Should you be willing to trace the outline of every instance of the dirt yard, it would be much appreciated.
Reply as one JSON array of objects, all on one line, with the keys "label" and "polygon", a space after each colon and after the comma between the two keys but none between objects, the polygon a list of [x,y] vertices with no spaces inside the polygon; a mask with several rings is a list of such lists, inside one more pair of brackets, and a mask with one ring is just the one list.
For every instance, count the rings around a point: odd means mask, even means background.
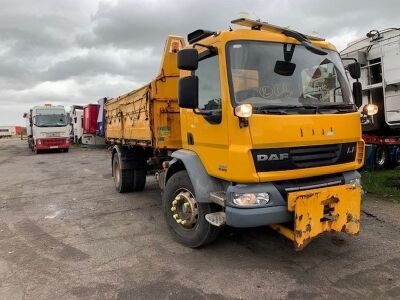
[{"label": "dirt yard", "polygon": [[291,242],[268,228],[237,230],[227,228],[216,242],[202,249],[193,250],[176,243],[169,234],[162,216],[159,191],[153,178],[149,177],[145,192],[139,193],[119,194],[115,191],[111,175],[109,153],[104,149],[97,149],[73,147],[69,153],[51,153],[35,155],[29,151],[25,141],[0,139],[0,299],[314,299],[400,299],[400,204],[367,195],[363,201],[362,230],[360,236],[329,235],[316,239],[301,252],[294,252]]}]

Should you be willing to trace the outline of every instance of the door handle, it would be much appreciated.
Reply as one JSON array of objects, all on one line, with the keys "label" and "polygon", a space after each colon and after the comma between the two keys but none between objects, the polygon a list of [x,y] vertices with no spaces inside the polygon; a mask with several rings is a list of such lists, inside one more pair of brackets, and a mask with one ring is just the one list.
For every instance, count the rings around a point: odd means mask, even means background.
[{"label": "door handle", "polygon": [[194,145],[194,141],[193,134],[189,132],[187,132],[187,140],[189,145]]}]

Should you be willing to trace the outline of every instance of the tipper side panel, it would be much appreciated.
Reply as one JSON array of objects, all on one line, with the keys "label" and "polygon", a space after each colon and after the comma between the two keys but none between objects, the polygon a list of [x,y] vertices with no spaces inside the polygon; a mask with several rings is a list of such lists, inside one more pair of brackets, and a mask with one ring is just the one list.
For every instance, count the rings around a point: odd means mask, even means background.
[{"label": "tipper side panel", "polygon": [[106,136],[109,141],[124,144],[140,144],[160,149],[176,149],[182,147],[180,127],[180,117],[177,96],[179,73],[177,66],[177,51],[185,47],[184,38],[176,36],[168,36],[165,47],[161,66],[158,77],[149,84],[141,88],[119,97],[106,103],[105,107],[106,113]]},{"label": "tipper side panel", "polygon": [[152,138],[150,123],[149,103],[148,99],[149,85],[146,86],[110,101],[105,105],[106,115],[106,135],[107,139],[125,143],[129,141],[134,141],[138,143],[151,144]]}]

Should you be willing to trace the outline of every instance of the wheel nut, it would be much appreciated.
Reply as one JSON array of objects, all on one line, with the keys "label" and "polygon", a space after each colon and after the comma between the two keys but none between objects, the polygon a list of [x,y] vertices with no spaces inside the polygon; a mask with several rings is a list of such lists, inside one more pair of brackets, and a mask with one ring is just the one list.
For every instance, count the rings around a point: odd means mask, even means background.
[{"label": "wheel nut", "polygon": [[174,214],[173,217],[176,221],[178,217],[178,214]]},{"label": "wheel nut", "polygon": [[174,200],[172,203],[174,206],[177,205],[177,200]]},{"label": "wheel nut", "polygon": [[174,206],[172,207],[171,208],[172,213],[173,212],[176,211],[176,207]]}]

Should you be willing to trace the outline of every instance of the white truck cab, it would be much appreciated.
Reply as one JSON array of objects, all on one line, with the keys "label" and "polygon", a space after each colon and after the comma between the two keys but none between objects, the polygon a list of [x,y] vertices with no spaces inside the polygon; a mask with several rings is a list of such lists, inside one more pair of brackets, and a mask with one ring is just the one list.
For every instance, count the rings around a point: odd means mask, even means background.
[{"label": "white truck cab", "polygon": [[83,127],[83,106],[75,105],[74,104],[71,108],[71,112],[70,114],[72,126],[73,134],[73,142],[76,143],[82,143]]},{"label": "white truck cab", "polygon": [[37,153],[44,150],[54,149],[58,149],[62,151],[67,152],[69,148],[69,134],[70,134],[68,125],[69,121],[64,106],[60,105],[45,104],[44,106],[36,106],[28,111],[30,112],[23,114],[27,121],[27,126],[28,144],[30,149]]}]

